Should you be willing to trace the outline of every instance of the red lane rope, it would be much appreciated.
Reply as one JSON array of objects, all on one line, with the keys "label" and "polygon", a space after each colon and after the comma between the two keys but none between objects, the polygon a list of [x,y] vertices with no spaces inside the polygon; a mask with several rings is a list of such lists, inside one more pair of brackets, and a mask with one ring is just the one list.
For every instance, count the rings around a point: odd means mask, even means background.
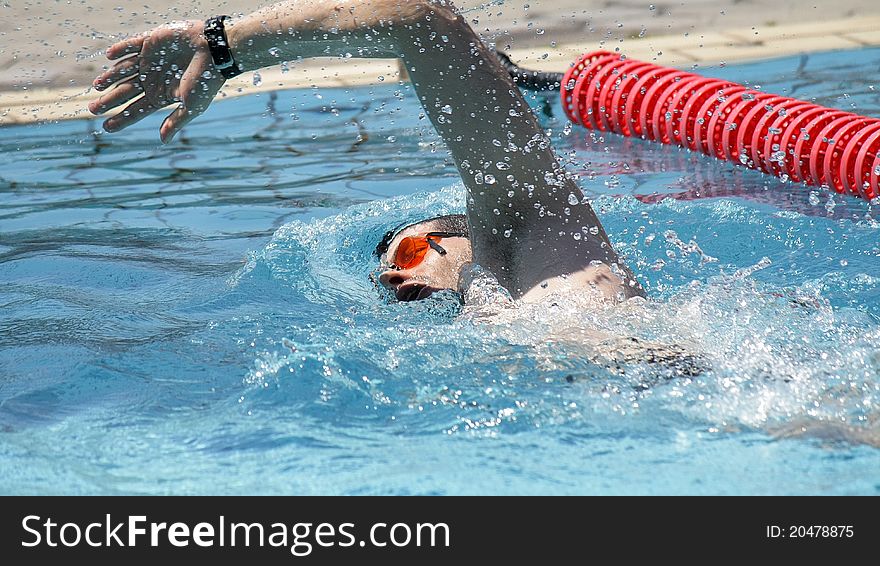
[{"label": "red lane rope", "polygon": [[606,51],[595,51],[582,56],[563,76],[561,91],[562,105],[569,119],[588,128],[677,145],[786,179],[831,188],[838,192],[872,199],[880,196],[880,119],[861,116],[795,99],[762,92],[733,83],[626,58]]}]

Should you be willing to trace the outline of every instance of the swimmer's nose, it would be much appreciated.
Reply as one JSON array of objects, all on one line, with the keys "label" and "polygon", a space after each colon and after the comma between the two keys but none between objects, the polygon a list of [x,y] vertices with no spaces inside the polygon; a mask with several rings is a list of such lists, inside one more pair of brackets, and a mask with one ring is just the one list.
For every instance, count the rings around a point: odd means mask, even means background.
[{"label": "swimmer's nose", "polygon": [[379,275],[379,282],[386,288],[393,291],[403,283],[412,278],[407,270],[387,270]]}]

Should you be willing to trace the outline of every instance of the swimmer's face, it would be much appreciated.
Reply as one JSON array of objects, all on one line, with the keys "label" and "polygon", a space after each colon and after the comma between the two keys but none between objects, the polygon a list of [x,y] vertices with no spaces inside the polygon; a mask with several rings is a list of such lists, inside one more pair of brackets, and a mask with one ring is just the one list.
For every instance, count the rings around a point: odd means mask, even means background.
[{"label": "swimmer's face", "polygon": [[428,249],[420,263],[408,269],[397,268],[391,264],[396,257],[401,240],[409,236],[423,236],[429,233],[445,231],[437,221],[429,220],[406,228],[396,235],[389,244],[388,250],[380,259],[382,263],[381,272],[378,279],[381,285],[393,292],[399,301],[410,301],[423,299],[438,291],[448,289],[457,290],[460,271],[464,265],[472,260],[471,245],[467,237],[444,237],[436,243],[446,254],[440,252],[434,245]]}]

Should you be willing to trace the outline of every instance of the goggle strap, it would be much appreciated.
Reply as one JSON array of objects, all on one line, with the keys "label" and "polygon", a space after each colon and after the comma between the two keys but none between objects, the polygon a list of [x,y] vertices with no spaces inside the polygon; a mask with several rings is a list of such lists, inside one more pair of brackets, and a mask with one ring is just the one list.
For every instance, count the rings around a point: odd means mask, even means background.
[{"label": "goggle strap", "polygon": [[430,232],[425,235],[429,237],[433,236],[441,238],[462,237],[468,237],[468,235],[463,233],[457,232]]},{"label": "goggle strap", "polygon": [[430,247],[441,255],[446,255],[447,251],[434,241],[430,235],[426,237],[427,242]]}]

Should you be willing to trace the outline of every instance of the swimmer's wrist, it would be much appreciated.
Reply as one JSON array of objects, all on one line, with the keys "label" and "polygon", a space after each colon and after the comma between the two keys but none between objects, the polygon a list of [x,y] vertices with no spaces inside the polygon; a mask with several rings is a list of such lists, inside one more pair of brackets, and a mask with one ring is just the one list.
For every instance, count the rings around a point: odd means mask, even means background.
[{"label": "swimmer's wrist", "polygon": [[259,50],[254,46],[258,38],[254,31],[255,25],[262,29],[261,23],[255,23],[250,14],[232,19],[226,20],[226,29],[229,48],[241,73],[256,70],[265,66],[267,62],[261,60]]}]

